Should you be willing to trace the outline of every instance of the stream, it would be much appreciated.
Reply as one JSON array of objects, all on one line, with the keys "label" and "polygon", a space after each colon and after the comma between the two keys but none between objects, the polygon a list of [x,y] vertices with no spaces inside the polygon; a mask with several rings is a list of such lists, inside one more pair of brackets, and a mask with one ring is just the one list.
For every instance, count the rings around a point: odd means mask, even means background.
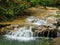
[{"label": "stream", "polygon": [[[22,26],[24,27],[15,28],[13,29],[18,31],[14,32],[9,32],[9,33],[2,36],[0,36],[0,45],[55,45],[55,42],[54,44],[53,39],[49,39],[46,37],[40,38],[42,37],[37,36],[37,37],[32,36],[34,35],[32,31],[32,27],[34,26],[28,26],[30,27]],[[35,19],[37,18],[30,16],[32,17],[28,17],[26,20],[26,23],[38,26],[45,25],[47,24],[47,20],[43,19],[38,19],[40,18]],[[47,35],[48,35],[48,34],[47,33]]]},{"label": "stream", "polygon": [[25,41],[12,40],[7,39],[3,36],[0,36],[0,45],[51,45],[55,44],[51,41],[53,40],[49,40],[42,38],[44,39],[38,39],[25,42]]}]

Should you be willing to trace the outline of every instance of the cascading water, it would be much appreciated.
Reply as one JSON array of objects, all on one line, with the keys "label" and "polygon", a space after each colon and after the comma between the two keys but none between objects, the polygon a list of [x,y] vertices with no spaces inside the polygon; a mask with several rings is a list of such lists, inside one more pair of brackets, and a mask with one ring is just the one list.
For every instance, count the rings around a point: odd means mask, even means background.
[{"label": "cascading water", "polygon": [[18,40],[23,41],[27,41],[36,39],[33,37],[32,27],[30,27],[27,29],[26,27],[22,27],[20,28],[15,32],[6,34],[5,36],[10,39]]},{"label": "cascading water", "polygon": [[[33,37],[32,26],[28,26],[30,27],[28,29],[26,26],[24,27],[17,28],[17,31],[15,32],[11,32],[3,36],[6,36],[6,38],[11,39],[22,41],[26,41],[35,40],[37,38]],[[26,22],[30,24],[31,23],[35,25],[39,25],[37,26],[42,25],[43,25],[47,23],[47,21],[46,20],[42,20],[34,17],[32,16],[30,17],[28,17]]]},{"label": "cascading water", "polygon": [[38,26],[47,24],[47,20],[37,18],[33,16],[29,17],[26,19],[27,24],[28,23],[30,23],[34,25],[38,25]]}]

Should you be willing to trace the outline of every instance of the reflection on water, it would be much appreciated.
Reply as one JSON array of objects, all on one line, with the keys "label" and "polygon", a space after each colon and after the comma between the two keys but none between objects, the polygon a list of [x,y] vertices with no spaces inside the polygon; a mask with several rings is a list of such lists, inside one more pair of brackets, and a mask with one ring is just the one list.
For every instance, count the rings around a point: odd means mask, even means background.
[{"label": "reflection on water", "polygon": [[[0,45],[57,45],[55,42],[54,43],[52,39],[37,39],[32,41],[28,41],[28,42],[21,41],[21,42],[16,40],[7,40],[7,39],[5,39],[3,36],[0,36]],[[59,45],[59,44],[58,45]]]}]

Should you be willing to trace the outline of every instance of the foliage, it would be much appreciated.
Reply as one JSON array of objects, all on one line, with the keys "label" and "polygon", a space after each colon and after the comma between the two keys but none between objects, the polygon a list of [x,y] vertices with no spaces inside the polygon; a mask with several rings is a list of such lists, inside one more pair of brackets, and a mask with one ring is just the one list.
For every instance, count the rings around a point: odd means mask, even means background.
[{"label": "foliage", "polygon": [[[56,6],[57,3],[56,2],[58,1],[54,0],[1,0],[0,3],[0,20],[8,19],[15,18],[17,16],[18,16],[23,13],[24,9],[25,9],[36,6],[37,5],[43,5],[46,9],[46,6]],[[3,15],[3,16],[2,17],[2,15]],[[3,19],[3,17],[4,17],[4,18]]]},{"label": "foliage", "polygon": [[55,0],[40,0],[40,4],[46,6],[56,6],[57,5],[57,1]]}]

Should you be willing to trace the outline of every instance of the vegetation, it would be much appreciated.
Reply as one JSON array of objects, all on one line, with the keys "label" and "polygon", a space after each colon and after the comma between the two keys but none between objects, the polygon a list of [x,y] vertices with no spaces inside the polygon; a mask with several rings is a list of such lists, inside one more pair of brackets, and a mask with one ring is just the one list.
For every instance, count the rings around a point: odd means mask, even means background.
[{"label": "vegetation", "polygon": [[13,19],[17,17],[15,16],[19,16],[24,13],[24,11],[23,13],[24,9],[31,8],[29,7],[34,7],[38,5],[43,5],[46,9],[46,6],[57,6],[57,4],[60,4],[60,2],[57,2],[57,0],[0,0],[0,21],[8,21]]}]

